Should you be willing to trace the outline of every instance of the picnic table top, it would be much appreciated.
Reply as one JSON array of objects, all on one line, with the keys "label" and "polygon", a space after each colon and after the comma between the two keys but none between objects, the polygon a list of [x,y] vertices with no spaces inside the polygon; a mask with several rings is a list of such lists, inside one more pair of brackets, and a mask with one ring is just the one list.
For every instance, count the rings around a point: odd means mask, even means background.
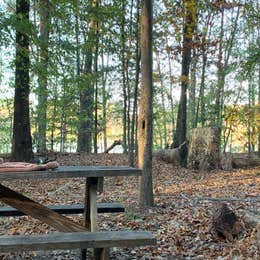
[{"label": "picnic table top", "polygon": [[121,176],[125,176],[134,175],[139,176],[142,174],[142,170],[140,169],[127,166],[60,166],[53,170],[45,170],[25,172],[0,172],[0,181],[7,180],[27,179],[50,178],[69,178],[90,177],[98,177]]}]

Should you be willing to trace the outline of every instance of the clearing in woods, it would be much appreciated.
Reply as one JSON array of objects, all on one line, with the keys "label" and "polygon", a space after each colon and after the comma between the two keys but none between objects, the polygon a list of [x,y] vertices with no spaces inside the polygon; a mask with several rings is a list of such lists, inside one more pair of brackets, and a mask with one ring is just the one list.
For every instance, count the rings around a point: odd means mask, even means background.
[{"label": "clearing in woods", "polygon": [[[126,205],[126,213],[120,213],[99,215],[99,229],[106,230],[121,230],[129,228],[134,230],[143,229],[150,231],[156,235],[158,243],[156,246],[127,249],[115,248],[111,249],[111,257],[115,259],[138,259],[142,258],[153,259],[175,259],[176,256],[180,259],[231,259],[235,257],[239,259],[259,259],[260,255],[257,246],[255,229],[246,227],[243,234],[232,242],[216,236],[212,228],[212,212],[217,202],[221,201],[226,202],[240,217],[244,209],[260,213],[260,168],[226,171],[198,172],[176,167],[158,160],[154,160],[153,167],[155,206],[142,213],[138,208],[138,181],[137,177],[121,178],[108,178],[104,183],[104,191],[99,197],[100,202],[118,201]],[[5,182],[4,185],[14,188],[36,200],[46,204],[69,203],[82,203],[85,181],[81,180],[56,179],[47,181],[33,181]],[[58,155],[57,161],[62,165],[127,165],[127,156],[119,154],[101,154],[97,155],[73,154]],[[13,218],[2,218],[0,222],[0,234],[20,234],[45,233],[46,229],[52,231],[52,229],[29,217],[25,216]],[[36,252],[16,254],[2,254],[0,257],[6,259],[79,259],[79,251],[68,251]],[[81,223],[82,219],[80,216],[70,216],[77,222]]]}]

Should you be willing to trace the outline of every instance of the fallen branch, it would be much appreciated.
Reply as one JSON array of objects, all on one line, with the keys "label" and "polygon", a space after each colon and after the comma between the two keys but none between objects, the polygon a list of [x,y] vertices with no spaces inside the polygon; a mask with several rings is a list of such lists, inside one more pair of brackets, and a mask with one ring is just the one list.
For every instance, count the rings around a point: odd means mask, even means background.
[{"label": "fallen branch", "polygon": [[112,145],[107,148],[104,152],[105,153],[109,153],[109,151],[111,151],[114,147],[118,145],[122,145],[122,141],[120,140],[115,140]]}]

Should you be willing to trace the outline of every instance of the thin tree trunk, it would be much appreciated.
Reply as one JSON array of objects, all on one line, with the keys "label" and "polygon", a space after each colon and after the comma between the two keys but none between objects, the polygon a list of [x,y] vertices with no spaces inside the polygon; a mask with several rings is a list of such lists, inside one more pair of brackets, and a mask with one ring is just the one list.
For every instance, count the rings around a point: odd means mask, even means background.
[{"label": "thin tree trunk", "polygon": [[[173,90],[173,78],[171,62],[170,50],[168,47],[167,51],[168,65],[169,69],[170,87],[170,93],[168,93],[168,99],[170,100],[171,114],[171,118],[172,132],[172,136],[171,141],[172,139],[172,145],[174,141],[175,124],[174,113]],[[166,41],[168,45],[168,40],[166,37]]]},{"label": "thin tree trunk", "polygon": [[[127,135],[128,151],[129,159],[130,157],[131,135],[131,123],[132,125],[131,118],[131,91],[129,75],[130,68],[129,65],[131,61],[132,55],[131,53],[132,51],[133,38],[135,37],[135,31],[133,34],[133,16],[134,4],[134,0],[131,0],[130,11],[130,18],[129,29],[130,27],[129,33],[128,46],[127,50],[126,65],[126,74],[127,94],[128,98],[127,107]],[[136,11],[139,12],[139,10]]]},{"label": "thin tree trunk", "polygon": [[224,92],[225,80],[227,73],[226,71],[229,63],[229,60],[233,46],[235,36],[237,28],[239,15],[240,11],[240,7],[238,7],[238,8],[233,26],[233,30],[230,33],[230,35],[227,46],[225,50],[225,57],[223,57],[224,53],[223,43],[224,31],[224,7],[221,7],[221,23],[220,28],[219,47],[218,58],[217,69],[218,67],[217,76],[217,90],[216,94],[215,111],[215,124],[213,125],[220,127],[221,129],[222,121],[222,112],[224,100]]},{"label": "thin tree trunk", "polygon": [[[167,143],[167,125],[166,114],[165,101],[164,90],[163,92],[164,87],[163,80],[163,76],[161,71],[160,60],[159,54],[160,53],[156,52],[157,62],[159,76],[160,82],[161,88],[160,86],[160,91],[162,102],[162,109],[163,127],[163,146],[165,147]],[[159,124],[158,125],[159,127]]]},{"label": "thin tree trunk", "polygon": [[196,102],[195,98],[197,81],[196,77],[197,67],[198,58],[196,49],[194,47],[193,50],[193,56],[191,64],[192,64],[191,69],[191,74],[190,78],[191,80],[190,89],[189,93],[190,93],[189,105],[190,109],[190,126],[191,128],[195,128],[196,126]]},{"label": "thin tree trunk", "polygon": [[54,141],[55,135],[54,137],[55,129],[56,116],[58,104],[58,100],[57,85],[58,85],[57,81],[57,77],[56,75],[56,80],[55,89],[52,91],[54,92],[53,95],[53,102],[52,100],[53,106],[53,110],[50,123],[51,127],[51,141],[50,139],[51,145],[51,152],[54,152],[54,145],[55,139]]},{"label": "thin tree trunk", "polygon": [[95,51],[94,69],[95,77],[95,110],[94,127],[95,125],[94,134],[94,153],[97,154],[98,152],[98,146],[97,142],[98,138],[98,55],[99,47],[98,49],[99,41],[99,37],[98,26],[96,29],[96,33],[95,38],[96,36]]},{"label": "thin tree trunk", "polygon": [[136,4],[137,14],[136,13],[137,18],[135,34],[136,41],[135,52],[135,59],[136,63],[135,64],[135,83],[133,99],[133,110],[132,117],[131,132],[129,150],[129,162],[130,166],[134,166],[135,165],[135,161],[136,145],[136,131],[137,113],[138,93],[139,78],[140,70],[140,62],[141,54],[140,56],[139,37],[139,16],[140,2],[141,1],[137,0]]},{"label": "thin tree trunk", "polygon": [[15,85],[14,108],[13,134],[12,151],[12,156],[13,160],[18,161],[31,161],[33,155],[32,150],[32,142],[30,125],[29,102],[29,93],[30,91],[29,80],[30,82],[29,75],[30,62],[29,57],[29,32],[24,29],[29,27],[24,26],[29,23],[29,18],[30,0],[16,0],[16,14],[17,24],[23,25],[16,29],[16,46],[15,69]]},{"label": "thin tree trunk", "polygon": [[177,120],[176,134],[174,140],[174,148],[179,146],[186,140],[187,124],[187,93],[189,74],[189,70],[191,61],[191,57],[192,39],[194,30],[195,22],[196,4],[194,0],[184,0],[185,17],[183,35],[183,39],[182,62],[181,85],[181,95],[179,105]]},{"label": "thin tree trunk", "polygon": [[[258,104],[260,104],[260,67],[259,65],[258,72]],[[260,132],[259,130],[258,139],[258,155],[260,158]],[[258,112],[260,113],[259,109]]]},{"label": "thin tree trunk", "polygon": [[[93,128],[94,96],[94,85],[92,77],[93,75],[92,68],[94,47],[95,41],[96,32],[96,28],[95,16],[91,12],[89,23],[89,31],[87,37],[85,40],[85,44],[86,48],[85,50],[85,56],[84,73],[87,79],[84,86],[80,87],[80,109],[79,118],[80,124],[79,122],[78,141],[78,149],[77,147],[78,152],[84,152],[91,153],[92,149],[92,140]],[[95,10],[98,6],[98,0],[92,0],[89,4],[90,6],[89,10]]]},{"label": "thin tree trunk", "polygon": [[47,102],[48,92],[47,88],[48,74],[48,64],[49,56],[48,52],[49,36],[50,19],[49,12],[49,0],[39,0],[40,7],[39,11],[40,15],[40,58],[39,83],[38,109],[38,124],[39,152],[43,154],[46,152],[46,139],[47,117]]},{"label": "thin tree trunk", "polygon": [[140,177],[140,197],[139,201],[141,207],[146,206],[152,206],[154,202],[153,198],[152,173],[152,158],[153,136],[153,110],[152,106],[153,102],[153,97],[152,62],[152,16],[153,12],[152,5],[152,0],[142,0],[141,27],[141,67],[142,83],[140,103],[140,108],[138,120],[138,165],[143,171],[142,177]]},{"label": "thin tree trunk", "polygon": [[[107,126],[106,128],[107,120],[107,95],[106,86],[107,72],[104,72],[105,68],[104,61],[104,55],[103,50],[101,50],[102,52],[101,61],[102,59],[102,72],[103,70],[102,77],[102,125],[104,137],[104,151],[108,150],[107,149]],[[107,66],[105,67],[108,67],[109,55],[107,55]]]},{"label": "thin tree trunk", "polygon": [[[206,74],[207,58],[207,36],[209,29],[210,24],[212,17],[210,13],[206,21],[206,26],[205,24],[206,29],[203,31],[202,38],[201,48],[202,54],[202,62],[201,77],[201,81],[199,91],[199,97],[197,105],[196,114],[196,120],[195,124],[197,125],[199,121],[198,119],[200,113],[200,118],[201,126],[204,127],[205,125],[206,118],[205,103],[205,80]],[[211,37],[209,36],[208,36],[209,39]],[[209,34],[210,35],[210,31]]]},{"label": "thin tree trunk", "polygon": [[121,17],[121,60],[122,80],[123,100],[123,152],[126,153],[127,153],[127,95],[126,76],[126,62],[125,55],[126,51],[125,34],[125,15],[126,9],[125,11],[126,5],[126,4],[125,0],[123,0],[122,3],[121,12],[122,10]]}]

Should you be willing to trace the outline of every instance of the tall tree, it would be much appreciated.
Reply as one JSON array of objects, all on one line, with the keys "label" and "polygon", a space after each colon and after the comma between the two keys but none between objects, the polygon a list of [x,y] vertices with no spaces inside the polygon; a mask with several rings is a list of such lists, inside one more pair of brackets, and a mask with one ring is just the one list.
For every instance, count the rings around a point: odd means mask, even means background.
[{"label": "tall tree", "polygon": [[191,60],[192,40],[194,29],[196,22],[196,0],[183,0],[184,8],[184,20],[183,35],[182,58],[181,84],[181,93],[178,111],[176,130],[174,138],[174,147],[178,147],[181,144],[186,140],[187,124],[187,90],[188,86],[189,72]]},{"label": "tall tree", "polygon": [[220,10],[221,18],[220,16],[221,22],[220,26],[219,45],[218,50],[217,73],[217,85],[216,89],[215,110],[215,123],[214,121],[215,126],[221,127],[222,123],[222,112],[224,101],[224,90],[226,77],[229,72],[228,71],[229,64],[232,50],[234,45],[235,37],[237,32],[238,20],[240,13],[240,5],[238,4],[237,10],[235,14],[234,20],[232,24],[232,27],[229,34],[226,45],[224,45],[224,35],[225,29],[224,31],[225,8],[229,9],[234,7],[232,3],[230,5],[224,2],[220,2],[217,6]]},{"label": "tall tree", "polygon": [[96,22],[94,13],[98,6],[98,0],[93,0],[89,2],[88,10],[89,12],[89,30],[85,42],[85,56],[84,73],[86,80],[84,83],[84,86],[80,85],[80,100],[79,119],[78,144],[77,150],[86,152],[91,154],[92,146],[92,137],[94,121],[93,119],[94,105],[94,90],[93,73],[92,69],[93,63],[94,46],[96,42],[95,40],[97,23]]},{"label": "tall tree", "polygon": [[39,83],[38,108],[38,133],[39,153],[46,153],[46,138],[47,116],[47,96],[48,90],[47,92],[48,70],[48,62],[49,58],[48,51],[49,35],[50,25],[49,4],[50,6],[49,0],[39,0],[40,26],[40,66],[38,79]]},{"label": "tall tree", "polygon": [[141,87],[140,108],[138,120],[138,166],[143,170],[143,174],[140,178],[140,206],[152,206],[153,204],[152,170],[152,157],[153,135],[153,107],[152,109],[153,96],[152,63],[152,22],[153,18],[152,0],[142,0],[141,22],[141,37],[140,41],[141,47]]},{"label": "tall tree", "polygon": [[140,0],[136,0],[136,11],[137,9],[136,16],[136,20],[135,33],[134,31],[136,41],[135,44],[135,77],[134,86],[133,101],[132,118],[131,129],[129,129],[130,133],[129,152],[129,162],[130,166],[134,166],[135,162],[135,155],[137,154],[136,147],[136,126],[137,116],[138,90],[140,74],[140,57],[141,59],[140,50],[140,38],[139,34],[140,30],[139,22],[140,18]]},{"label": "tall tree", "polygon": [[30,65],[29,54],[29,37],[30,25],[29,18],[30,0],[16,0],[16,17],[17,21],[16,34],[16,45],[15,68],[15,85],[14,108],[13,134],[12,151],[12,156],[15,161],[30,161],[32,158],[32,143],[30,126],[29,103],[29,94],[30,90],[29,81],[29,69]]},{"label": "tall tree", "polygon": [[127,151],[127,97],[128,99],[127,94],[126,73],[126,60],[125,53],[126,55],[126,50],[125,33],[126,35],[125,27],[125,23],[126,5],[126,1],[124,0],[122,0],[122,4],[121,11],[122,11],[121,18],[121,29],[120,27],[121,33],[121,54],[122,78],[123,98],[123,145],[124,153],[128,152]]}]

